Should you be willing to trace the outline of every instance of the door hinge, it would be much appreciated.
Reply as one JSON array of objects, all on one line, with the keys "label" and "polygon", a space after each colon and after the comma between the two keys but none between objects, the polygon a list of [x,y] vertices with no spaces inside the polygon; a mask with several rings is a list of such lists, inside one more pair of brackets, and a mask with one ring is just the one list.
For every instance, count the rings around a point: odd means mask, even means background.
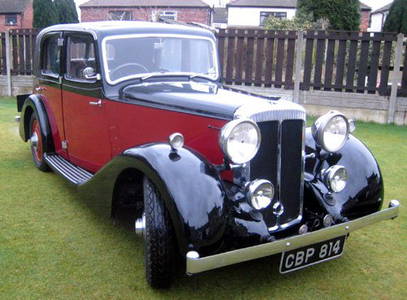
[{"label": "door hinge", "polygon": [[67,150],[68,148],[68,142],[65,140],[64,139],[61,143],[61,145],[62,149]]}]

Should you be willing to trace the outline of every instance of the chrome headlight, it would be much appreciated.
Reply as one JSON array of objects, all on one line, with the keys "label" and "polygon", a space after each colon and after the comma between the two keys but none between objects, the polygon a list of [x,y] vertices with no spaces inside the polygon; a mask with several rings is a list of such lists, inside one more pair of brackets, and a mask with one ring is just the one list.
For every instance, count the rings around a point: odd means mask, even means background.
[{"label": "chrome headlight", "polygon": [[256,123],[248,119],[236,119],[228,123],[222,128],[219,142],[225,156],[232,162],[236,164],[243,164],[254,158],[258,151],[260,145],[261,139],[260,131]]},{"label": "chrome headlight", "polygon": [[335,111],[330,111],[330,112],[322,116],[316,120],[312,127],[312,134],[317,144],[321,146],[325,150],[329,152],[334,152],[338,151],[343,147],[345,143],[348,138],[349,132],[349,123],[347,119],[344,115],[339,112]]},{"label": "chrome headlight", "polygon": [[258,210],[264,209],[270,205],[274,196],[274,187],[272,183],[267,180],[259,179],[260,180],[255,180],[249,183],[247,187],[247,197],[252,207]]},{"label": "chrome headlight", "polygon": [[325,183],[332,192],[341,192],[346,186],[346,185],[348,178],[348,174],[346,168],[342,166],[338,165],[335,165],[325,170],[323,175]]}]

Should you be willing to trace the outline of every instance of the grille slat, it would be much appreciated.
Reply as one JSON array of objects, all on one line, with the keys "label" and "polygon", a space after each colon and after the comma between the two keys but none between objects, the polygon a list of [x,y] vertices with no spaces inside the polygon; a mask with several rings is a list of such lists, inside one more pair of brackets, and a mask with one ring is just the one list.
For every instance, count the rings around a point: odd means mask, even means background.
[{"label": "grille slat", "polygon": [[301,200],[302,192],[302,172],[303,174],[302,165],[302,148],[303,120],[287,120],[282,122],[281,147],[281,175],[280,200],[285,207],[284,220],[279,220],[285,223],[291,222],[301,214],[302,208],[302,198]]},{"label": "grille slat", "polygon": [[277,230],[284,228],[286,224],[294,221],[301,215],[302,211],[303,166],[302,161],[302,140],[304,120],[288,120],[280,121],[272,120],[258,123],[262,136],[262,141],[259,151],[254,159],[250,162],[250,176],[251,180],[258,179],[266,179],[271,181],[274,185],[276,189],[276,195],[273,203],[280,201],[284,207],[284,213],[278,218],[273,214],[271,206],[261,211],[268,227]]}]

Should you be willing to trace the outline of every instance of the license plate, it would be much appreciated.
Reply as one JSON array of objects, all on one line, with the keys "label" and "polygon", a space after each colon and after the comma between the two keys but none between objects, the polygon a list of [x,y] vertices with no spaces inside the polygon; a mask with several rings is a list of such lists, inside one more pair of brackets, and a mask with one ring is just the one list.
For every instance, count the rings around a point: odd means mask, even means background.
[{"label": "license plate", "polygon": [[280,265],[280,273],[285,273],[293,271],[339,257],[343,252],[345,240],[346,236],[342,236],[315,244],[282,253]]}]

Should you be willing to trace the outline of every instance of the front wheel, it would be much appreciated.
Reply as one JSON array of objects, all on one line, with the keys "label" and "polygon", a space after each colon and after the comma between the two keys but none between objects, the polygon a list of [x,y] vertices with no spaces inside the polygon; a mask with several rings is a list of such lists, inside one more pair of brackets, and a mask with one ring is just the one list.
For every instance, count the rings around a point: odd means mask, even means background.
[{"label": "front wheel", "polygon": [[154,288],[168,288],[171,284],[174,275],[174,265],[176,253],[175,248],[175,241],[173,227],[167,210],[162,200],[158,191],[154,185],[146,176],[143,181],[144,204],[145,224],[145,263],[146,277],[149,284]]},{"label": "front wheel", "polygon": [[33,161],[36,167],[42,171],[47,172],[45,171],[49,171],[49,168],[44,159],[44,148],[40,122],[38,120],[36,113],[32,113],[30,121],[30,126],[29,130],[30,134],[30,139],[31,149]]}]

